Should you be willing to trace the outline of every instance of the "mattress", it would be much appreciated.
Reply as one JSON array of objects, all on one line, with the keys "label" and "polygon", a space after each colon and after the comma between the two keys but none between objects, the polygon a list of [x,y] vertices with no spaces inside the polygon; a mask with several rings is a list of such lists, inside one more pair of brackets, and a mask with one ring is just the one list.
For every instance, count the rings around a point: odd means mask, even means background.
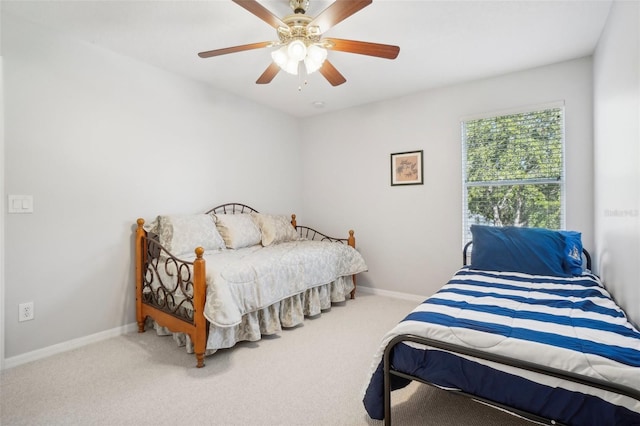
[{"label": "mattress", "polygon": [[[509,272],[481,271],[464,267],[438,292],[418,306],[402,321],[384,337],[374,357],[363,400],[365,408],[372,419],[384,418],[384,386],[382,360],[385,347],[396,336],[410,334],[529,362],[640,390],[640,334],[595,275],[586,272],[579,276],[565,278]],[[391,353],[392,368],[444,388],[458,390],[555,421],[567,424],[640,424],[640,403],[633,398],[580,384],[476,358],[427,347],[416,343],[399,343]],[[391,389],[403,387],[410,381],[394,376]]]}]

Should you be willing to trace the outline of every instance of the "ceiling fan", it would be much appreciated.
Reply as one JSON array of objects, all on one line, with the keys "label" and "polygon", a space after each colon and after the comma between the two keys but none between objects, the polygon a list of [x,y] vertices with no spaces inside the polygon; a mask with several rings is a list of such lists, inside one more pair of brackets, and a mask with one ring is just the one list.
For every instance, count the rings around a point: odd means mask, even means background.
[{"label": "ceiling fan", "polygon": [[258,79],[257,84],[269,84],[280,70],[296,75],[303,70],[308,74],[318,71],[325,77],[332,86],[338,86],[347,80],[327,59],[327,50],[332,50],[390,59],[395,59],[401,49],[397,46],[359,41],[321,37],[325,32],[345,19],[372,3],[372,0],[337,0],[315,17],[305,15],[309,0],[289,0],[293,13],[280,19],[255,0],[231,0],[275,28],[278,36],[278,41],[267,41],[213,50],[198,53],[199,57],[206,58],[243,51],[268,47],[279,47],[271,53],[273,61]]}]

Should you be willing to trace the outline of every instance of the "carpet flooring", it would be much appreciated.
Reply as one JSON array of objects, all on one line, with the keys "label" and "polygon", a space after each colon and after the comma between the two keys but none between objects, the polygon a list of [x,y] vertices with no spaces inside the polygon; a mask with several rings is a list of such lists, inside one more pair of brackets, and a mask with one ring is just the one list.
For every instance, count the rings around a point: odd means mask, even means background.
[{"label": "carpet flooring", "polygon": [[[355,299],[337,305],[301,325],[255,342],[245,342],[207,357],[205,368],[195,369],[195,359],[169,337],[158,337],[153,330],[123,335],[2,371],[0,377],[0,424],[4,426],[27,425],[294,425],[383,425],[368,417],[361,402],[374,354],[384,334],[416,306],[418,302],[396,299],[362,292]],[[392,394],[394,425],[489,425],[506,426],[531,425],[527,421],[459,396],[428,386],[415,383]]]}]

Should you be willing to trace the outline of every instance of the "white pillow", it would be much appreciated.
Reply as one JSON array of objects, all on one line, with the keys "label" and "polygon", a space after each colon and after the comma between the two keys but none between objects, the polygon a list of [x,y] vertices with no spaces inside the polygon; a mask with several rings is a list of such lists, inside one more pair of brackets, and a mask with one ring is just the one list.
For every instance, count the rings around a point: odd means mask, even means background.
[{"label": "white pillow", "polygon": [[216,226],[225,243],[227,248],[236,249],[260,244],[261,238],[261,234],[259,229],[250,214],[214,214]]},{"label": "white pillow", "polygon": [[163,246],[175,256],[194,253],[195,248],[202,247],[206,250],[217,250],[225,248],[225,244],[222,238],[218,232],[212,217],[206,214],[190,214],[188,215],[166,215],[158,216],[157,221],[157,231],[160,244]]},{"label": "white pillow", "polygon": [[298,234],[287,217],[283,215],[276,215],[256,213],[251,214],[261,230],[261,241],[263,246],[296,240],[298,239]]}]

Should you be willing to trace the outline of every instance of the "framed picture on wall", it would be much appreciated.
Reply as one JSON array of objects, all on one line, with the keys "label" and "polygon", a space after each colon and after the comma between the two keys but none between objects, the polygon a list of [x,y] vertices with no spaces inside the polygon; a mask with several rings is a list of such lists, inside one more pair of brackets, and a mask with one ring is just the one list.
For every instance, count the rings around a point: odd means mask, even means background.
[{"label": "framed picture on wall", "polygon": [[423,150],[417,151],[394,153],[391,154],[391,186],[402,185],[418,185],[423,184]]}]

